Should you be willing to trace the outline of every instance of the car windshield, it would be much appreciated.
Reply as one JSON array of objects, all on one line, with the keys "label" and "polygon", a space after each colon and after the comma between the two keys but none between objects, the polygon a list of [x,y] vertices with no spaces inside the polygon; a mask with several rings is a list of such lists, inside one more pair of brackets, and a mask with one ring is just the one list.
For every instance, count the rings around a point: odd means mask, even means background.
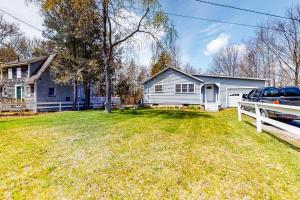
[{"label": "car windshield", "polygon": [[288,96],[286,97],[291,96],[300,96],[300,92],[299,88],[283,88],[281,92],[283,96]]}]

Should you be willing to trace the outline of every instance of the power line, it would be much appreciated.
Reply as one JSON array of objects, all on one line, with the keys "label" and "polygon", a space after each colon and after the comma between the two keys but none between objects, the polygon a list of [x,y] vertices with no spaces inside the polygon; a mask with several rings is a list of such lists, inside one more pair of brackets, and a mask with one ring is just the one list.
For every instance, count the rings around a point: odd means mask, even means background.
[{"label": "power line", "polygon": [[15,16],[0,8],[0,11],[4,13],[18,21],[36,30],[42,33],[44,32],[40,29],[34,26],[27,22],[26,22],[23,20],[17,17],[15,17]]},{"label": "power line", "polygon": [[[180,14],[168,12],[163,12],[168,15],[173,16],[184,18],[194,19],[197,20],[213,22],[217,23],[228,24],[240,26],[247,27],[256,28],[272,30],[283,32],[285,32],[284,30],[280,29],[273,28],[271,27],[267,27],[256,25],[242,23],[226,21],[214,19],[199,17],[187,15]],[[141,8],[137,8],[131,7],[132,8],[138,10],[146,11],[146,10]],[[158,12],[153,10],[152,10],[151,12]]]},{"label": "power line", "polygon": [[257,14],[270,16],[273,17],[285,19],[292,20],[290,19],[294,20],[291,18],[287,17],[274,14],[270,13],[269,13],[258,11],[242,8],[237,7],[229,5],[221,4],[207,1],[201,0],[194,0],[201,3],[203,3],[208,4],[221,7],[229,8],[237,10],[244,11]]},{"label": "power line", "polygon": [[[255,28],[266,29],[278,31],[284,32],[284,30],[268,27],[261,26],[257,25],[253,25],[249,24],[241,23],[226,21],[213,19],[200,17],[186,15],[174,13],[168,12],[163,12],[168,15],[173,16],[184,18],[193,19],[197,20],[213,22],[218,23],[235,25],[239,26]],[[16,17],[13,15],[2,9],[0,9],[0,11],[19,21],[24,24],[42,33],[44,33],[42,30],[17,17]],[[129,7],[136,10],[140,10],[144,11],[146,10],[141,8]],[[151,12],[158,12],[153,10],[152,10]]]}]

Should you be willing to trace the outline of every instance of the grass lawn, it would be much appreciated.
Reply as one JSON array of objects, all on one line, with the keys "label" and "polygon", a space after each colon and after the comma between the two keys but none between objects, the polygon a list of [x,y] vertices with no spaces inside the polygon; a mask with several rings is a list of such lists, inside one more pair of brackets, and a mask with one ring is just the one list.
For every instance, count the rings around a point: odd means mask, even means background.
[{"label": "grass lawn", "polygon": [[121,112],[116,111],[112,114],[106,114],[101,111],[71,112],[52,113],[29,117],[14,117],[0,118],[0,199],[102,199],[158,199],[163,198],[182,199],[300,199],[300,151],[281,142],[266,133],[258,134],[253,126],[246,122],[238,123],[235,109],[214,113],[193,111],[147,110]]}]

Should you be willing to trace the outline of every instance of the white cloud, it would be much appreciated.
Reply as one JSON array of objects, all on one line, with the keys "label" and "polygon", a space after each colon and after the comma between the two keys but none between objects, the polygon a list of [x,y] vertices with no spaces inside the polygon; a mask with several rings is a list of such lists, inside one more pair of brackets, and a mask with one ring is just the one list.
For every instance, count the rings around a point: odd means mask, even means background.
[{"label": "white cloud", "polygon": [[217,38],[208,43],[205,50],[204,49],[204,53],[207,57],[208,56],[212,55],[216,53],[225,46],[229,43],[230,37],[228,34],[222,33],[217,37]]},{"label": "white cloud", "polygon": [[199,32],[200,33],[205,35],[206,36],[211,36],[217,34],[221,32],[223,32],[230,27],[230,26],[226,24],[227,25],[222,24],[215,23],[208,25],[208,26]]}]

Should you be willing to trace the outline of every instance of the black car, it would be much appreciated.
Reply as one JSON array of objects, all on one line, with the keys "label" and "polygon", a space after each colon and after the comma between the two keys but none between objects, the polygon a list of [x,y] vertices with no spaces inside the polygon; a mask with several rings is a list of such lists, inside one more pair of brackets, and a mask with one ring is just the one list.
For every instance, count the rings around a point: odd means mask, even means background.
[{"label": "black car", "polygon": [[[252,90],[248,95],[242,96],[245,101],[255,102],[268,103],[285,105],[300,106],[300,89],[297,87],[288,86],[290,87],[276,88],[278,87],[266,87]],[[265,110],[261,110],[262,116],[277,119],[282,121],[286,121],[299,120],[300,118],[299,116],[292,115],[288,114],[285,114],[273,111]]]}]

